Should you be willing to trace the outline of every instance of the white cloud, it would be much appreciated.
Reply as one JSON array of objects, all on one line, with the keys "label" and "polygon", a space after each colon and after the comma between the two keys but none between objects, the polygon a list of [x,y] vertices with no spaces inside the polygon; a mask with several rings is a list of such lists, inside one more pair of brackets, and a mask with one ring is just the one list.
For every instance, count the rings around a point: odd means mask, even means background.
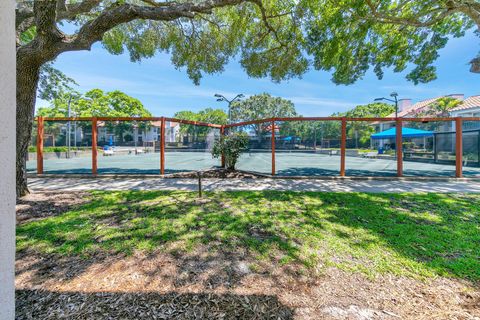
[{"label": "white cloud", "polygon": [[294,103],[300,105],[305,105],[323,107],[334,107],[345,108],[352,107],[356,105],[356,103],[352,102],[343,101],[334,99],[329,99],[310,97],[298,97],[294,96],[288,97],[288,96],[283,98],[290,100]]}]

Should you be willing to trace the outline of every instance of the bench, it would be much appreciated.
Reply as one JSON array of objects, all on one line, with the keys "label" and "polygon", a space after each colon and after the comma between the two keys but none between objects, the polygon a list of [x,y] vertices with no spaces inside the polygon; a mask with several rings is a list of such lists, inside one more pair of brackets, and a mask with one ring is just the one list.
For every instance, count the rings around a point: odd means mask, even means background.
[{"label": "bench", "polygon": [[114,150],[112,149],[107,149],[105,150],[104,148],[103,152],[103,156],[113,156],[114,154]]},{"label": "bench", "polygon": [[363,155],[363,157],[368,158],[376,158],[378,156],[378,152],[374,151],[376,152],[368,152]]},{"label": "bench", "polygon": [[339,154],[339,150],[329,150],[329,154],[330,156],[334,155],[338,155]]}]

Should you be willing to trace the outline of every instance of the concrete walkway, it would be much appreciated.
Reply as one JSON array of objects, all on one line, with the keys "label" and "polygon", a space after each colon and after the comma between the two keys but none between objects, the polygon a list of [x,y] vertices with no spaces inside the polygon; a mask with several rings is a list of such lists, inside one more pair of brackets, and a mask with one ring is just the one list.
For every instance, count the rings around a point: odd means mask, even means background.
[{"label": "concrete walkway", "polygon": [[[458,192],[471,192],[480,193],[480,181],[452,181],[386,180],[333,180],[311,179],[296,180],[292,179],[272,179],[267,178],[263,179],[202,179],[203,190],[208,191],[260,190],[318,191],[327,192],[370,192],[374,193],[385,192],[389,193],[412,192],[433,192],[437,193]],[[135,178],[136,177],[118,178],[103,177],[99,178],[43,178],[29,178],[29,187],[34,191],[74,191],[97,190],[183,190],[193,191],[198,189],[198,180],[191,179]]]}]

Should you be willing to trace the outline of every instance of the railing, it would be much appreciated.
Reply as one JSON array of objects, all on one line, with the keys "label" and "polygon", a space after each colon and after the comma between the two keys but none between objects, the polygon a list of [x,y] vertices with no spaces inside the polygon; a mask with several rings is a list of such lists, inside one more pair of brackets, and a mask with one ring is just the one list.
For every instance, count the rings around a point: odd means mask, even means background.
[{"label": "railing", "polygon": [[[456,131],[455,148],[455,176],[459,178],[462,177],[462,131],[463,121],[480,121],[480,117],[458,118],[359,118],[333,117],[306,117],[272,118],[255,120],[225,125],[207,123],[164,117],[49,117],[36,117],[38,123],[37,128],[37,174],[43,174],[43,155],[44,121],[90,121],[92,126],[92,155],[91,174],[97,175],[97,123],[100,121],[160,121],[160,158],[159,156],[160,167],[159,174],[165,175],[165,125],[167,121],[198,126],[202,126],[220,129],[220,134],[224,136],[226,129],[231,128],[256,124],[270,122],[272,127],[271,134],[271,176],[276,174],[275,122],[302,121],[341,121],[340,147],[340,169],[339,174],[342,178],[346,176],[346,158],[347,122],[363,121],[366,122],[395,122],[397,128],[395,140],[396,156],[395,156],[397,164],[396,171],[396,177],[403,177],[403,167],[402,126],[404,122],[420,122],[424,123],[433,122],[455,122]],[[224,168],[225,164],[223,156],[220,163]]]}]

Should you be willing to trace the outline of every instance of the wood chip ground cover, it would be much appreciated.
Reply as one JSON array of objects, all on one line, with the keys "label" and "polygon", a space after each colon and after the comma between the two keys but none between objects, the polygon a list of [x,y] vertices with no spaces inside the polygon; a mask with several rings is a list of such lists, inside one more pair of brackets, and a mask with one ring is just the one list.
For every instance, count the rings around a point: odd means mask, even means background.
[{"label": "wood chip ground cover", "polygon": [[479,217],[480,197],[475,195],[402,194],[398,195],[276,192],[249,192],[207,193],[204,199],[196,199],[193,192],[139,192],[38,193],[21,200],[18,205],[16,278],[18,319],[128,319],[134,317],[149,319],[471,319],[480,318],[480,240]]}]

